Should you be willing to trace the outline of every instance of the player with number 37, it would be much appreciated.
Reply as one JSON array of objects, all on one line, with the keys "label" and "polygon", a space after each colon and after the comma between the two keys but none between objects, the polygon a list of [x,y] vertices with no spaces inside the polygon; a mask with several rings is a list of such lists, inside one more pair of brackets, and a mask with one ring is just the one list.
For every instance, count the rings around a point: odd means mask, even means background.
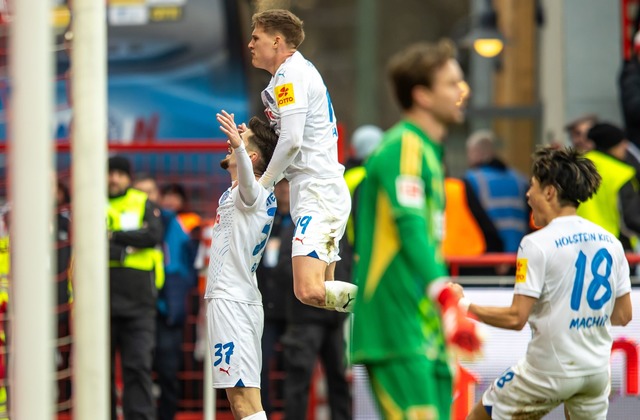
[{"label": "player with number 37", "polygon": [[603,228],[576,215],[577,207],[593,195],[601,183],[601,178],[592,162],[573,150],[542,148],[535,153],[530,187],[527,196],[536,225],[543,228],[524,237],[519,247],[513,300],[510,307],[491,307],[475,305],[464,297],[459,302],[482,322],[500,328],[519,330],[528,322],[533,333],[525,357],[495,381],[472,410],[469,419],[510,418],[518,417],[541,418],[563,402],[566,412],[572,419],[606,419],[610,384],[609,364],[612,342],[611,325],[625,325],[632,319],[631,288],[628,264],[621,243]]},{"label": "player with number 37", "polygon": [[233,114],[221,111],[217,116],[221,131],[228,137],[229,153],[219,164],[231,175],[231,185],[219,199],[215,224],[213,230],[205,296],[208,339],[213,371],[213,388],[225,389],[235,419],[267,420],[260,398],[262,359],[261,341],[264,325],[264,314],[255,272],[270,233],[276,208],[276,200],[272,189],[265,189],[257,181],[271,159],[278,138],[269,124],[254,117],[249,121],[248,127],[236,124]]}]

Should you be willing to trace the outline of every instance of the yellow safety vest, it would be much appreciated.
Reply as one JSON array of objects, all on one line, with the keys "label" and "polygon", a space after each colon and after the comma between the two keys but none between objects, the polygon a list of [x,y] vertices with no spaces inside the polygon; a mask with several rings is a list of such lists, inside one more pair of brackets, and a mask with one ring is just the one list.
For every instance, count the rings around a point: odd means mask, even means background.
[{"label": "yellow safety vest", "polygon": [[[127,230],[140,229],[143,224],[147,195],[140,191],[130,188],[125,195],[109,199],[108,216],[107,226],[110,231],[122,231],[123,219],[126,218]],[[145,248],[141,249],[135,248],[133,252],[128,252],[125,257],[124,262],[114,261],[109,262],[110,267],[124,267],[147,271],[155,270],[155,284],[159,290],[164,284],[163,252],[155,248]]]},{"label": "yellow safety vest", "polygon": [[635,178],[635,169],[631,166],[607,154],[597,151],[590,151],[584,155],[593,162],[602,177],[602,182],[596,193],[587,201],[580,204],[577,210],[578,215],[602,227],[617,237],[620,237],[621,227],[621,218],[618,198],[618,194],[622,186]]},{"label": "yellow safety vest", "polygon": [[[0,216],[1,220],[0,221],[0,306],[8,304],[9,296],[8,292],[9,290],[9,278],[11,261],[10,254],[10,245],[9,232],[4,219],[5,215],[4,214]],[[4,333],[2,330],[2,336]],[[4,337],[1,337],[4,341]]]}]

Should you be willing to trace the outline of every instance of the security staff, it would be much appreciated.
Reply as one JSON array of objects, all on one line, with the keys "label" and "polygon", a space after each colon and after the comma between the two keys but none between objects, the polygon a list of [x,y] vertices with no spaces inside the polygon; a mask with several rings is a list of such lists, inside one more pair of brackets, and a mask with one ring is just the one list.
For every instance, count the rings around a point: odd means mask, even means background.
[{"label": "security staff", "polygon": [[149,200],[146,194],[130,187],[132,181],[130,161],[121,155],[109,158],[108,191],[109,195],[108,220],[111,327],[112,419],[117,420],[116,408],[117,397],[114,380],[115,365],[114,358],[117,350],[120,354],[124,387],[122,397],[122,406],[125,420],[155,420],[155,410],[152,392],[152,356],[155,345],[155,326],[157,287],[162,285],[162,255],[155,247],[162,243],[163,229],[159,208]]},{"label": "security staff", "polygon": [[621,240],[627,250],[631,250],[637,243],[637,238],[640,234],[640,200],[638,183],[635,168],[624,161],[629,142],[626,137],[624,132],[618,127],[609,123],[603,122],[594,125],[587,133],[588,138],[595,145],[595,149],[588,152],[584,155],[593,162],[602,178],[602,182],[596,193],[588,200],[580,205],[577,211],[578,215],[601,226]]}]

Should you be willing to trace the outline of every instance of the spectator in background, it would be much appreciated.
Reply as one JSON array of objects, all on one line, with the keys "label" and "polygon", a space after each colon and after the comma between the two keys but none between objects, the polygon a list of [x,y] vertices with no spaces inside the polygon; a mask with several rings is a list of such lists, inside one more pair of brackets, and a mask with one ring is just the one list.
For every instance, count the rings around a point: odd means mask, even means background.
[{"label": "spectator in background", "polygon": [[[598,122],[598,117],[594,114],[587,114],[578,118],[567,124],[566,128],[569,134],[571,141],[571,145],[577,150],[582,153],[587,153],[595,148],[594,142],[588,138],[588,130]],[[633,142],[627,144],[624,161],[635,168],[636,172],[636,177],[640,182],[640,150]]]},{"label": "spectator in background", "polygon": [[[70,323],[71,303],[73,302],[71,276],[72,269],[71,265],[72,261],[70,206],[71,199],[68,187],[59,179],[56,183],[56,263],[57,327],[57,336],[60,341],[57,347],[57,365],[58,371],[62,371],[70,367],[70,346],[60,343],[67,340],[71,333]],[[59,401],[71,400],[71,380],[68,375],[59,382]]]},{"label": "spectator in background", "polygon": [[[444,233],[442,245],[444,257],[465,256],[477,256],[487,253],[503,252],[504,248],[499,234],[494,224],[487,214],[467,181],[450,177],[446,177],[444,182],[446,202],[445,201]],[[460,275],[471,275],[496,274],[494,267],[485,268],[461,268]]]},{"label": "spectator in background", "polygon": [[619,91],[626,132],[629,140],[637,147],[640,148],[640,54],[640,30],[635,35],[633,41],[633,49],[629,59],[623,62],[621,73],[619,77]]},{"label": "spectator in background", "polygon": [[[626,137],[629,141],[624,161],[634,167],[636,171],[636,178],[640,183],[640,63],[639,59],[640,47],[640,31],[637,31],[633,40],[633,47],[629,59],[623,61],[622,68],[619,79],[619,92],[623,117],[625,125]],[[636,31],[638,23],[640,23],[640,10],[636,18]]]},{"label": "spectator in background", "polygon": [[522,238],[529,230],[529,211],[525,195],[528,188],[528,181],[522,174],[510,168],[498,158],[496,151],[496,140],[494,134],[488,130],[478,130],[469,137],[466,143],[468,164],[470,168],[465,174],[464,178],[472,188],[482,206],[497,229],[504,246],[504,251],[511,253],[516,252]]},{"label": "spectator in background", "polygon": [[[3,202],[0,206],[0,319],[0,348],[7,349],[7,340],[8,326],[6,320],[8,311],[10,286],[9,282],[11,266],[10,243],[10,222],[9,218],[10,204]],[[7,350],[0,352],[0,381],[3,381],[0,385],[0,419],[4,420],[9,418],[9,412],[7,386],[4,384],[7,379],[8,368],[7,363]]]},{"label": "spectator in background", "polygon": [[[157,407],[158,420],[174,420],[178,407],[180,384],[178,376],[181,367],[182,355],[183,332],[187,314],[187,301],[190,290],[196,286],[197,276],[194,266],[197,243],[192,240],[191,233],[186,231],[174,211],[161,207],[161,213],[164,229],[163,247],[165,280],[163,288],[159,292],[157,301],[156,334],[156,348],[153,365],[155,370],[160,391]],[[164,196],[161,196],[155,179],[147,175],[136,177],[134,187],[147,193],[150,200],[164,204]],[[180,190],[180,203],[186,201],[186,193],[180,185],[174,183],[175,187],[167,188],[172,191],[176,188]],[[170,197],[169,202],[174,203],[179,200]]]},{"label": "spectator in background", "polygon": [[566,130],[569,136],[571,146],[581,153],[586,153],[594,148],[593,142],[586,136],[589,129],[599,120],[595,114],[585,114],[569,122],[565,127]]},{"label": "spectator in background", "polygon": [[133,187],[147,193],[150,200],[160,204],[164,234],[163,242],[165,283],[158,295],[156,325],[156,348],[153,365],[160,391],[158,402],[158,420],[173,420],[177,411],[180,388],[178,374],[182,365],[182,348],[184,327],[187,319],[187,301],[190,291],[196,286],[197,278],[194,262],[198,244],[198,234],[193,232],[199,230],[200,218],[197,214],[183,211],[188,198],[185,188],[179,184],[172,184],[164,186],[161,194],[155,179],[148,175],[138,175]]},{"label": "spectator in background", "polygon": [[[71,381],[69,371],[65,372],[70,366],[70,322],[71,306],[73,299],[71,277],[72,250],[70,236],[71,226],[69,206],[71,199],[68,187],[60,180],[56,179],[55,174],[51,178],[54,193],[55,217],[55,243],[53,247],[56,257],[54,290],[56,294],[56,306],[54,310],[56,317],[56,366],[58,374],[57,387],[57,400],[59,404],[68,404],[71,400]],[[6,350],[8,330],[7,317],[10,292],[10,286],[9,282],[11,273],[10,232],[11,204],[0,198],[0,347]],[[6,385],[0,384],[0,419],[9,419],[9,414]],[[0,351],[0,381],[7,381],[7,351]]]},{"label": "spectator in background", "polygon": [[327,380],[329,406],[332,420],[351,419],[351,400],[349,388],[346,378],[346,368],[344,359],[345,345],[343,330],[346,314],[328,311],[302,304],[295,296],[293,289],[293,277],[291,261],[291,247],[295,228],[289,212],[289,188],[288,181],[282,180],[276,185],[275,192],[278,205],[270,238],[265,248],[265,252],[257,273],[259,285],[262,293],[265,316],[265,327],[263,337],[262,402],[268,417],[273,411],[270,402],[271,395],[269,391],[269,364],[273,363],[274,347],[278,341],[283,345],[285,378],[284,383],[284,397],[285,419],[305,419],[308,408],[308,398],[314,370],[318,356],[322,362]]},{"label": "spectator in background", "polygon": [[[158,420],[173,420],[178,407],[179,391],[178,374],[181,368],[182,354],[183,332],[187,316],[187,303],[190,291],[197,285],[197,273],[194,267],[194,262],[198,245],[201,217],[195,213],[183,211],[188,198],[185,189],[179,184],[173,184],[162,188],[160,201],[166,228],[164,239],[165,271],[165,284],[158,297],[157,347],[155,359],[155,367],[158,377],[161,393],[158,405]],[[169,208],[167,204],[175,201],[173,190],[178,192],[179,200],[182,204],[174,213],[176,207]]]},{"label": "spectator in background", "polygon": [[58,315],[58,325],[59,333],[69,334],[69,318],[70,310],[69,305],[72,300],[72,291],[70,273],[72,252],[70,234],[71,228],[70,213],[69,209],[70,201],[70,194],[68,189],[62,181],[57,181],[56,196],[56,246],[57,266],[56,271],[57,293]]},{"label": "spectator in background", "polygon": [[[358,127],[352,134],[350,143],[352,152],[351,155],[345,164],[345,179],[347,178],[346,173],[353,168],[362,167],[365,160],[375,150],[382,140],[384,132],[377,126],[368,124]],[[348,185],[351,190],[351,185]]]},{"label": "spectator in background", "polygon": [[201,216],[189,209],[189,199],[185,188],[182,184],[176,183],[172,183],[163,186],[161,189],[161,199],[160,204],[162,208],[172,211],[175,213],[184,231],[189,233],[189,234],[195,242],[199,241],[202,221]]},{"label": "spectator in background", "polygon": [[[292,293],[292,284],[293,278],[291,260],[291,243],[295,227],[289,211],[289,182],[284,179],[276,184],[274,191],[277,202],[277,210],[275,215],[271,234],[267,242],[262,260],[256,272],[258,283],[262,296],[265,323],[262,339],[262,347],[263,363],[261,379],[261,399],[268,418],[273,414],[273,407],[271,403],[274,398],[271,387],[270,374],[273,366],[282,365],[276,356],[275,346],[280,343],[287,326],[287,315],[286,311],[287,293]],[[282,388],[280,388],[278,394],[282,395]]]},{"label": "spectator in background", "polygon": [[[283,345],[285,378],[284,385],[285,420],[303,419],[307,417],[310,388],[316,364],[319,359],[322,364],[327,384],[327,393],[330,416],[332,420],[344,420],[351,419],[351,395],[346,376],[346,371],[344,325],[348,315],[337,311],[329,311],[303,304],[294,295],[292,271],[288,271],[288,275],[284,280],[285,288],[280,291],[285,297],[286,305],[286,331],[281,340]],[[283,267],[291,264],[291,248],[295,226],[292,225],[280,232],[281,243],[280,248],[281,260],[278,265]],[[341,253],[342,260],[336,266],[336,273],[338,273],[346,257]],[[284,267],[281,273],[285,274]]]},{"label": "spectator in background", "polygon": [[351,210],[347,224],[346,233],[341,240],[340,244],[341,254],[341,261],[336,264],[336,277],[350,281],[352,277],[353,253],[355,245],[355,222],[357,214],[358,188],[366,174],[364,162],[378,146],[381,142],[383,137],[383,132],[379,127],[372,125],[364,125],[357,128],[354,132],[351,139],[351,146],[353,150],[353,155],[349,159],[345,166],[346,170],[344,176],[346,182],[350,193],[351,201]]},{"label": "spectator in background", "polygon": [[614,125],[605,122],[594,125],[588,132],[588,137],[595,144],[595,149],[584,155],[593,162],[602,178],[601,186],[589,200],[581,204],[578,210],[578,215],[601,226],[623,242],[627,251],[632,248],[630,241],[623,236],[630,238],[640,233],[640,200],[638,184],[634,167],[624,162],[628,142],[623,131]]},{"label": "spectator in background", "polygon": [[351,146],[353,150],[353,154],[349,159],[345,166],[346,170],[344,176],[346,182],[349,190],[352,201],[352,206],[347,228],[347,238],[352,247],[355,235],[353,224],[355,219],[356,210],[353,206],[357,203],[356,190],[366,175],[364,162],[369,155],[375,150],[382,140],[383,136],[383,132],[379,127],[372,125],[363,125],[356,129],[353,134],[351,140]]},{"label": "spectator in background", "polygon": [[60,213],[67,217],[70,217],[70,211],[71,197],[70,192],[68,187],[65,183],[58,179],[56,190],[56,203],[59,214]]},{"label": "spectator in background", "polygon": [[109,200],[107,219],[109,246],[111,345],[112,419],[117,420],[116,406],[117,398],[114,380],[116,351],[120,352],[124,386],[122,396],[124,419],[155,419],[156,413],[152,390],[152,357],[155,345],[155,310],[158,282],[156,271],[158,262],[156,246],[162,242],[163,232],[160,209],[148,199],[146,194],[130,187],[132,182],[131,167],[129,160],[121,155],[109,158],[108,188]]},{"label": "spectator in background", "polygon": [[150,201],[157,205],[161,204],[160,203],[160,194],[158,186],[155,178],[147,174],[144,173],[140,174],[136,174],[135,179],[132,184],[132,188],[136,189],[145,193]]}]

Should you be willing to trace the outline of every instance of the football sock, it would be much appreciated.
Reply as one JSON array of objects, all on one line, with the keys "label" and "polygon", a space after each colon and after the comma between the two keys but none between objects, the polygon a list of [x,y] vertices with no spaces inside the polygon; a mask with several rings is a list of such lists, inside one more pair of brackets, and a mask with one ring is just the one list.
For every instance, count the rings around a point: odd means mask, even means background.
[{"label": "football sock", "polygon": [[357,291],[357,286],[351,283],[334,280],[325,281],[325,306],[329,309],[334,309],[340,312],[353,312],[353,308]]},{"label": "football sock", "polygon": [[259,412],[258,412],[242,418],[241,420],[267,420],[266,412],[265,411],[261,411]]}]

